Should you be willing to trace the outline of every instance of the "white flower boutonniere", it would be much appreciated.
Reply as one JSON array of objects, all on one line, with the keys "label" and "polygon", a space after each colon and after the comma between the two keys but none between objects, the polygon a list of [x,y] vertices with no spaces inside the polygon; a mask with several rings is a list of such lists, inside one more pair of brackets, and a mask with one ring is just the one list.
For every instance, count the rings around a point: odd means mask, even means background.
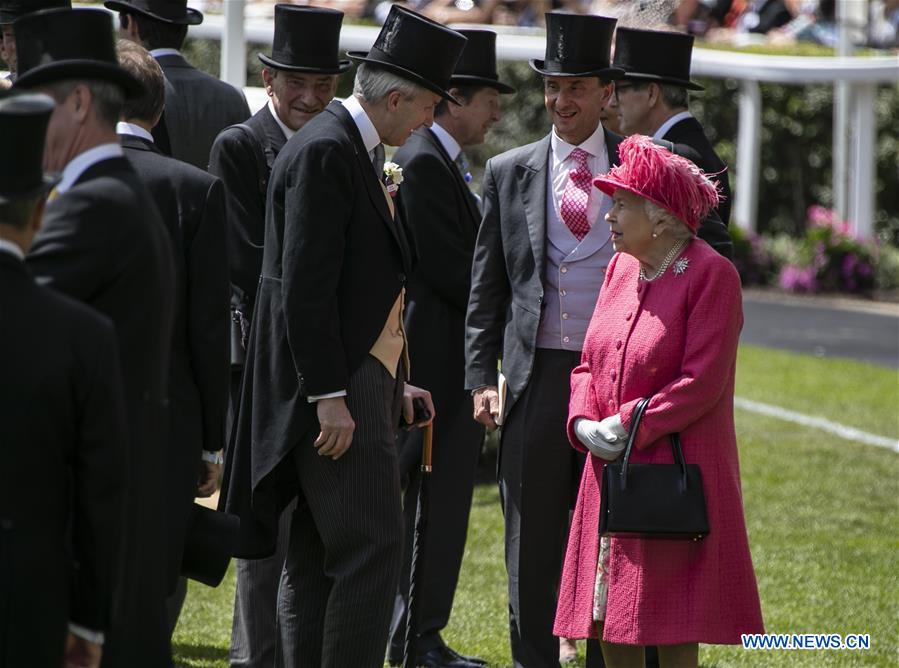
[{"label": "white flower boutonniere", "polygon": [[400,185],[403,181],[403,169],[396,163],[390,161],[386,161],[383,168],[385,185],[388,192],[391,197],[395,197]]}]

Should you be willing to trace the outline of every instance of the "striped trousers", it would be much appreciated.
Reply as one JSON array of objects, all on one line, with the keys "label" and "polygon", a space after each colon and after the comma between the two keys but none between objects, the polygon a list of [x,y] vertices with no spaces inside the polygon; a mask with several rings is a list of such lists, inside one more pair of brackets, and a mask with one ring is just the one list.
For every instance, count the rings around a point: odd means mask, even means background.
[{"label": "striped trousers", "polygon": [[397,458],[396,431],[401,409],[403,382],[392,378],[382,364],[370,355],[351,377],[347,391],[347,404],[356,426],[351,446],[339,460],[319,456],[311,442],[299,444],[293,454],[300,486],[299,501],[291,519],[289,542],[278,598],[277,667],[379,668],[383,665],[394,596],[396,592],[403,551],[403,534],[401,492]]}]

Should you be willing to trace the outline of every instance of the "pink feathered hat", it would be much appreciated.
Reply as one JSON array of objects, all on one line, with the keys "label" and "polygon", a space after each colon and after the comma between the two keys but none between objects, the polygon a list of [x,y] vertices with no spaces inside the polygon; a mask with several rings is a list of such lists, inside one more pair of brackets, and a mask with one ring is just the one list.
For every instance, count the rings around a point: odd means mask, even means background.
[{"label": "pink feathered hat", "polygon": [[607,174],[594,179],[594,185],[611,197],[617,189],[623,189],[649,200],[673,214],[695,233],[700,222],[719,201],[720,197],[715,183],[692,162],[667,150],[645,135],[632,135],[621,142],[618,149],[620,163]]}]

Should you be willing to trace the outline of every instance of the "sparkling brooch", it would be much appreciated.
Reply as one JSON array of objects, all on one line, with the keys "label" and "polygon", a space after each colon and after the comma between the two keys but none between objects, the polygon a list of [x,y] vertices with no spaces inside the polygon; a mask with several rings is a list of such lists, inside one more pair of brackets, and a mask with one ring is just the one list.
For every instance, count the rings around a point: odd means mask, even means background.
[{"label": "sparkling brooch", "polygon": [[683,274],[689,266],[689,258],[680,258],[674,263],[673,268],[673,274],[678,275]]}]

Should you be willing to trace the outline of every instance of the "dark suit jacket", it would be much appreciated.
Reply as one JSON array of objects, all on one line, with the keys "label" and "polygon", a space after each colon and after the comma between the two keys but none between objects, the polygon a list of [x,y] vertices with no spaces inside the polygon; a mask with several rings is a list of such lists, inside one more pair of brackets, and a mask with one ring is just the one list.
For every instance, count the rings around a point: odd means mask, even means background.
[{"label": "dark suit jacket", "polygon": [[68,621],[96,630],[107,630],[111,613],[112,591],[117,576],[124,511],[127,439],[120,373],[114,328],[108,320],[79,303],[36,285],[21,260],[0,250],[0,431],[0,625],[0,664],[7,666],[61,666]]},{"label": "dark suit jacket", "polygon": [[360,367],[379,335],[411,269],[411,252],[403,230],[390,216],[388,205],[357,128],[345,108],[335,100],[286,144],[275,162],[269,190],[262,269],[248,351],[237,425],[228,454],[222,503],[225,509],[241,516],[242,547],[238,556],[260,556],[273,551],[279,512],[296,490],[292,482],[292,465],[278,466],[316,425],[315,408],[305,397],[347,389],[350,376]]},{"label": "dark suit jacket", "polygon": [[[485,170],[483,194],[483,217],[474,253],[471,288],[466,321],[466,387],[470,389],[497,383],[497,360],[502,358],[502,370],[508,382],[507,412],[526,387],[531,374],[544,295],[543,277],[546,260],[546,206],[549,156],[551,141],[548,135],[537,142],[511,150],[489,160]],[[618,145],[623,138],[605,129],[605,139],[610,167],[618,164]]]},{"label": "dark suit jacket", "polygon": [[156,59],[167,79],[165,109],[162,121],[154,131],[154,137],[162,148],[170,146],[171,156],[205,170],[208,164],[210,150],[215,139],[221,130],[231,125],[245,121],[251,114],[243,94],[232,86],[193,67],[181,55],[166,55]]},{"label": "dark suit jacket", "polygon": [[[163,608],[158,619],[149,612],[156,597],[164,595],[165,532],[162,495],[165,480],[163,447],[167,434],[167,381],[171,340],[174,286],[171,242],[148,191],[124,156],[98,162],[83,173],[72,188],[49,204],[40,230],[27,261],[39,282],[84,302],[111,319],[115,325],[124,383],[124,396],[130,434],[125,574],[119,604],[125,608],[114,619],[112,635],[103,651],[108,665],[164,665],[171,660]],[[118,644],[114,638],[127,639],[133,635],[154,638],[138,647],[128,642]]]},{"label": "dark suit jacket", "polygon": [[[209,158],[209,171],[223,180],[228,200],[228,230],[231,283],[236,289],[238,300],[246,306],[245,316],[249,318],[252,312],[262,264],[265,227],[265,191],[261,186],[268,183],[272,164],[286,142],[284,134],[266,105],[245,123],[255,132],[252,137],[239,128],[225,128],[215,140]],[[260,173],[259,150],[265,158],[266,172]],[[257,136],[265,138],[265,146],[253,146]]]},{"label": "dark suit jacket", "polygon": [[392,158],[404,169],[404,178],[396,201],[413,233],[419,261],[411,275],[407,289],[405,326],[408,337],[410,359],[414,360],[411,379],[417,385],[428,388],[434,397],[438,414],[443,410],[439,404],[464,394],[464,344],[465,316],[470,288],[472,259],[480,218],[476,200],[455,164],[448,155],[435,134],[428,129],[418,129]]},{"label": "dark suit jacket", "polygon": [[670,128],[663,138],[675,144],[675,152],[690,159],[706,173],[717,174],[714,178],[718,181],[723,199],[717,208],[721,220],[725,226],[729,225],[732,206],[732,194],[727,167],[717,154],[705,134],[699,121],[692,117],[680,121]]},{"label": "dark suit jacket", "polygon": [[228,330],[228,270],[225,233],[225,197],[221,181],[201,170],[161,154],[150,141],[124,134],[121,141],[127,157],[150,191],[168,230],[174,252],[175,284],[171,300],[174,306],[174,322],[169,370],[169,423],[171,436],[166,443],[169,534],[171,540],[170,585],[174,588],[180,570],[181,546],[195,495],[201,450],[218,451],[224,447],[224,419],[228,397],[229,367]]}]

